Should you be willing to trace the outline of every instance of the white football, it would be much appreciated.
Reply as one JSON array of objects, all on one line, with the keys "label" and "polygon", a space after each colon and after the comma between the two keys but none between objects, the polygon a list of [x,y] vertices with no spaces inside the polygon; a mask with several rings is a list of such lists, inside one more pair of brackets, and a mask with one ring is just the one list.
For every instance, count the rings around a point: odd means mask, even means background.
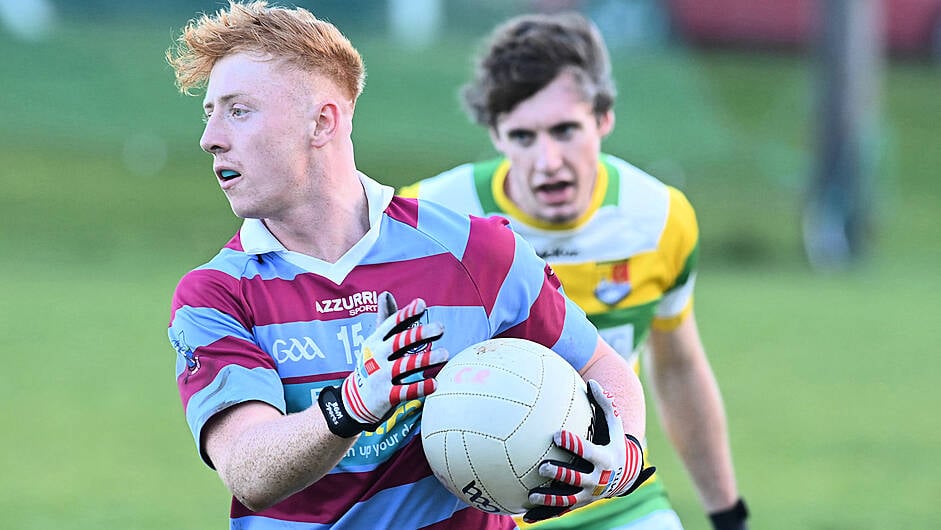
[{"label": "white football", "polygon": [[454,494],[473,507],[489,513],[519,514],[535,506],[528,501],[529,490],[552,482],[538,474],[538,465],[545,459],[572,461],[572,455],[553,444],[553,434],[564,428],[588,438],[592,415],[586,385],[577,372],[562,358],[542,345],[522,339],[503,338],[485,341],[467,348],[451,358],[437,376],[438,389],[426,398],[421,423],[421,433],[425,455],[436,477]]}]

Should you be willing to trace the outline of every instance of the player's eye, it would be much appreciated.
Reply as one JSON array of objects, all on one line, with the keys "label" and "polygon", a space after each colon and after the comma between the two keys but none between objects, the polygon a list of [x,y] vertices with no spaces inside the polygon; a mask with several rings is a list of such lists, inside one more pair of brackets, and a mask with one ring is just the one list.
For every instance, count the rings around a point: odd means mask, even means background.
[{"label": "player's eye", "polygon": [[523,146],[527,146],[532,144],[534,140],[535,136],[531,131],[513,130],[508,133],[508,138],[513,142],[519,145]]},{"label": "player's eye", "polygon": [[571,122],[567,122],[555,126],[550,129],[550,133],[554,139],[565,140],[571,139],[579,127],[579,125]]},{"label": "player's eye", "polygon": [[233,106],[229,111],[231,116],[236,118],[245,116],[248,112],[248,110],[242,107],[237,106]]},{"label": "player's eye", "polygon": [[211,116],[211,113],[205,113],[200,116],[201,121],[205,124],[207,124]]}]

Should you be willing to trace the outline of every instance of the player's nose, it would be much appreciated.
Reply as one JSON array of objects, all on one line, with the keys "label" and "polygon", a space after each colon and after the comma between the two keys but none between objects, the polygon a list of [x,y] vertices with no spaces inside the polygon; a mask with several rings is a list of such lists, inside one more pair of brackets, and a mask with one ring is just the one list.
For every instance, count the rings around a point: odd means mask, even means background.
[{"label": "player's nose", "polygon": [[199,142],[202,149],[209,153],[214,154],[228,150],[229,146],[228,136],[225,132],[224,127],[220,120],[212,116],[209,116]]},{"label": "player's nose", "polygon": [[535,147],[536,151],[536,157],[535,166],[536,170],[542,173],[552,173],[561,167],[562,163],[561,149],[557,142],[550,138],[546,137],[538,139]]}]

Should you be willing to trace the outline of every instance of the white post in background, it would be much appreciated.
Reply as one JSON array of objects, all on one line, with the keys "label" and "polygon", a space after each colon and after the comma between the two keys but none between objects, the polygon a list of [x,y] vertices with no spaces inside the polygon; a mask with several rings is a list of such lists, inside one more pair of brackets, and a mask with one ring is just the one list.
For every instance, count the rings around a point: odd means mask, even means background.
[{"label": "white post in background", "polygon": [[9,31],[17,38],[28,41],[39,41],[49,36],[55,26],[56,16],[56,10],[50,0],[0,0],[0,30],[5,29]]},{"label": "white post in background", "polygon": [[387,6],[388,22],[392,38],[396,42],[410,48],[424,48],[433,44],[440,35],[444,17],[442,0],[388,0]]}]

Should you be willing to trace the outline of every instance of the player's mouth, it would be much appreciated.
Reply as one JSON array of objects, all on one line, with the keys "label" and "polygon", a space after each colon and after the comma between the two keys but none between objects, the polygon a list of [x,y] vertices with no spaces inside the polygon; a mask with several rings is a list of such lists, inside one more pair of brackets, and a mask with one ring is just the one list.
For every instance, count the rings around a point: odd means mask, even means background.
[{"label": "player's mouth", "polygon": [[242,175],[234,170],[229,169],[225,169],[218,172],[219,178],[223,181],[229,181]]},{"label": "player's mouth", "polygon": [[217,168],[215,172],[223,190],[226,190],[234,186],[236,181],[241,177],[241,173],[229,168]]},{"label": "player's mouth", "polygon": [[555,205],[565,203],[571,201],[575,192],[575,187],[573,183],[565,181],[559,181],[545,184],[535,187],[534,192],[538,199],[543,203],[549,205]]}]

